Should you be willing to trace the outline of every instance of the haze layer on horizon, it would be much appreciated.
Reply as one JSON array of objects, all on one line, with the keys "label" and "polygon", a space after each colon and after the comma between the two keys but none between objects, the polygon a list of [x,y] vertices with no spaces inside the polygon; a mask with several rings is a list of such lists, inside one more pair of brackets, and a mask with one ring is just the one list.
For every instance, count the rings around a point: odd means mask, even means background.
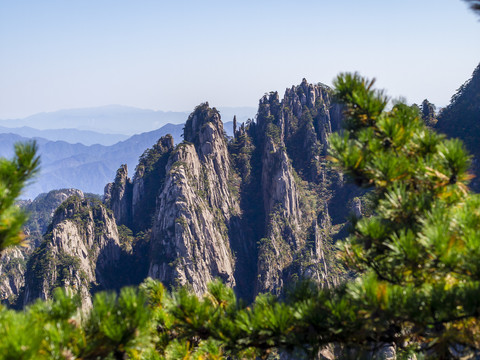
[{"label": "haze layer on horizon", "polygon": [[243,1],[167,1],[149,0],[134,2],[125,0],[81,1],[67,1],[1,0],[0,8],[0,119],[24,117],[38,112],[116,104],[166,111],[190,111],[201,102],[209,101],[212,106],[256,106],[264,92],[275,90],[280,92],[305,78],[310,82],[323,82],[329,85],[334,77],[341,71],[359,71],[362,75],[378,78],[377,86],[386,88],[390,96],[405,96],[409,102],[421,102],[425,97],[438,106],[445,106],[458,87],[468,79],[480,60],[480,24],[464,2],[457,0],[431,0],[394,2],[377,0],[355,1],[300,0],[295,2],[281,0]]}]

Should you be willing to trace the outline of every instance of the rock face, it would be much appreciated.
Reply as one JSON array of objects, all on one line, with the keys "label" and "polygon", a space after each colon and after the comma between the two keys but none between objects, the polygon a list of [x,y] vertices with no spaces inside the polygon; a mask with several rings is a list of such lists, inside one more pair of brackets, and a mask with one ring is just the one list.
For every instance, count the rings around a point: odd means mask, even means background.
[{"label": "rock face", "polygon": [[128,224],[131,218],[132,189],[133,185],[131,181],[128,177],[128,167],[124,163],[117,171],[115,181],[106,185],[105,190],[105,201],[109,203],[109,206],[112,210],[119,224]]},{"label": "rock face", "polygon": [[0,260],[0,298],[2,302],[12,304],[16,302],[19,293],[24,284],[24,277],[27,253],[26,249],[22,249],[18,247],[16,248],[8,249],[2,254],[2,258]]},{"label": "rock face", "polygon": [[[340,122],[338,106],[330,103],[329,90],[326,86],[308,84],[304,78],[301,85],[286,90],[284,98],[281,102],[277,92],[266,95],[260,100],[259,111],[257,117],[257,141],[262,153],[261,185],[266,227],[258,252],[258,268],[256,292],[269,292],[280,293],[286,283],[291,277],[300,275],[315,278],[324,286],[336,281],[329,272],[325,251],[331,231],[331,224],[327,208],[329,197],[327,173],[324,156],[328,147],[328,136],[334,128],[338,128]],[[335,116],[330,115],[331,108]]]},{"label": "rock face", "polygon": [[152,233],[149,276],[160,279],[168,284],[191,285],[194,291],[199,294],[205,292],[207,284],[217,276],[231,286],[235,285],[234,273],[235,263],[229,243],[228,229],[231,218],[240,212],[237,196],[230,190],[229,183],[233,175],[226,142],[223,132],[223,127],[218,111],[209,107],[207,103],[197,107],[186,123],[184,135],[185,141],[171,154],[166,169],[167,173],[163,189],[159,195]]},{"label": "rock face", "polygon": [[[288,283],[303,277],[314,279],[321,286],[332,286],[340,278],[331,251],[333,227],[329,209],[342,181],[340,176],[326,166],[328,136],[341,122],[341,108],[330,101],[330,89],[322,84],[312,85],[303,80],[301,85],[287,89],[283,100],[274,92],[261,98],[256,119],[235,127],[234,138],[228,138],[225,134],[219,112],[207,103],[199,105],[189,117],[184,127],[184,141],[175,147],[172,136],[163,137],[142,155],[131,181],[126,165],[119,168],[115,181],[105,187],[104,203],[112,210],[113,217],[103,207],[80,200],[71,201],[58,210],[45,240],[29,262],[23,304],[37,297],[48,298],[53,286],[77,287],[87,303],[89,298],[88,286],[95,285],[92,290],[119,287],[120,274],[128,273],[130,285],[138,283],[147,276],[157,278],[168,286],[187,285],[198,294],[204,293],[209,282],[216,278],[235,288],[238,295],[248,301],[261,292],[281,293]],[[112,275],[120,258],[122,269]]]},{"label": "rock face", "polygon": [[115,288],[115,274],[121,254],[117,229],[113,215],[98,201],[73,196],[63,203],[56,211],[49,229],[42,243],[35,251],[28,262],[27,267],[25,288],[22,295],[22,301],[24,306],[37,298],[48,299],[51,295],[53,289],[59,286],[72,289],[81,296],[83,305],[87,307],[91,305],[90,288],[99,289],[108,289]]},{"label": "rock face", "polygon": [[114,182],[106,185],[104,193],[104,200],[107,205],[114,213],[118,225],[126,225],[136,231],[143,231],[152,226],[153,217],[155,210],[157,197],[165,178],[166,172],[165,168],[170,154],[174,147],[174,141],[172,135],[166,135],[158,140],[158,141],[153,147],[146,150],[140,158],[132,181],[128,176],[128,169],[126,165],[123,165],[119,168]]},{"label": "rock face", "polygon": [[25,272],[28,259],[34,250],[42,242],[42,237],[51,221],[55,209],[65,200],[70,196],[74,195],[83,197],[83,193],[79,190],[75,189],[62,189],[53,191],[44,194],[40,194],[35,200],[23,202],[18,205],[30,215],[24,227],[24,231],[26,238],[25,246],[13,248],[8,250],[3,253],[0,259],[0,301],[4,303],[11,304],[15,303],[19,294],[25,283]]}]

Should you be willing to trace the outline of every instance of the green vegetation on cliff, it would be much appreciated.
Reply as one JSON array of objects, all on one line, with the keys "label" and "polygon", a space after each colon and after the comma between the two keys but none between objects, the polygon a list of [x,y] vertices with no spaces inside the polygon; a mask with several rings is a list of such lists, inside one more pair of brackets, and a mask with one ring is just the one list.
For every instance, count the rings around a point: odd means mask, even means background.
[{"label": "green vegetation on cliff", "polygon": [[173,138],[169,135],[163,137],[151,148],[146,150],[142,155],[136,168],[135,175],[133,181],[137,184],[141,182],[143,187],[142,196],[135,204],[134,213],[132,223],[132,227],[135,232],[144,231],[152,226],[153,216],[155,209],[157,196],[163,187],[163,182],[166,175],[165,168],[169,157],[173,148]]},{"label": "green vegetation on cliff", "polygon": [[473,155],[476,160],[473,164],[472,169],[477,178],[472,181],[471,187],[475,191],[480,192],[480,183],[478,179],[480,175],[480,169],[478,161],[480,158],[479,142],[480,126],[480,63],[472,74],[471,78],[462,85],[452,97],[450,104],[445,108],[440,111],[435,129],[440,132],[445,134],[449,137],[462,139],[470,153]]}]

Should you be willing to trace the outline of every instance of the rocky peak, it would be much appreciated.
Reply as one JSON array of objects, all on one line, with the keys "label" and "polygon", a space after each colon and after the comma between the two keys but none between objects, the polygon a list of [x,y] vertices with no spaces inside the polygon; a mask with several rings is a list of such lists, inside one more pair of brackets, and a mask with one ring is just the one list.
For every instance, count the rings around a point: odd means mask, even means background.
[{"label": "rocky peak", "polygon": [[104,195],[104,200],[112,210],[114,214],[118,224],[130,225],[131,215],[132,192],[133,188],[132,182],[128,176],[128,168],[126,164],[123,164],[117,171],[115,179],[113,183],[110,183],[105,186]]},{"label": "rocky peak", "polygon": [[61,222],[68,218],[72,218],[81,213],[84,206],[83,202],[85,199],[82,193],[82,196],[75,195],[66,199],[70,201],[65,201],[56,209],[54,214],[52,218],[51,227],[54,227]]},{"label": "rocky peak", "polygon": [[170,155],[174,148],[174,144],[173,137],[169,134],[160,138],[154,146],[143,153],[139,160],[133,180],[133,190],[131,208],[132,219],[131,226],[134,231],[143,231],[151,226],[151,221],[154,215],[156,204],[156,199],[162,188],[166,174],[166,165]]},{"label": "rocky peak", "polygon": [[[286,89],[284,97],[281,101],[275,92],[266,95],[260,100],[257,121],[259,132],[257,144],[261,150],[261,184],[266,228],[263,237],[259,243],[257,292],[278,292],[293,268],[298,268],[298,257],[304,257],[309,251],[305,250],[307,242],[314,241],[318,250],[329,237],[330,217],[322,218],[327,199],[312,200],[318,196],[313,189],[314,183],[317,191],[328,187],[325,165],[325,157],[328,147],[328,137],[332,131],[332,116],[330,112],[333,108],[335,115],[341,116],[337,105],[331,102],[329,88],[322,84],[309,84],[304,78],[300,85]],[[318,271],[308,268],[308,273],[317,279],[323,279],[331,276],[324,266],[320,270],[320,264],[325,264],[323,251],[311,252],[311,262]],[[314,239],[308,241],[307,234],[316,234]],[[320,226],[325,230],[325,237],[321,237]],[[336,125],[340,122],[339,118],[334,120]],[[324,195],[329,196],[326,189]]]},{"label": "rocky peak", "polygon": [[33,251],[41,244],[43,235],[47,230],[57,207],[70,196],[84,197],[83,191],[75,189],[62,189],[40,194],[32,201],[30,200],[22,202],[18,205],[30,215],[25,225],[23,230],[26,236],[25,246],[19,246],[5,251],[0,259],[0,301],[7,303],[14,304],[21,290],[25,283],[25,273],[27,260]]},{"label": "rocky peak", "polygon": [[232,191],[231,180],[234,175],[231,164],[220,115],[217,110],[205,103],[196,107],[188,119],[184,129],[184,142],[178,145],[170,155],[166,167],[166,175],[163,187],[157,199],[157,208],[153,227],[150,253],[151,257],[149,275],[170,284],[191,284],[195,292],[199,294],[205,292],[207,283],[216,277],[220,277],[232,287],[235,283],[234,275],[235,264],[229,242],[230,221],[234,215],[241,212],[237,197]]},{"label": "rocky peak", "polygon": [[25,289],[21,295],[24,306],[37,298],[48,299],[55,287],[60,286],[73,289],[81,295],[83,304],[87,307],[91,305],[91,299],[90,288],[105,289],[112,288],[116,285],[114,280],[121,252],[119,242],[117,229],[113,215],[97,200],[74,196],[67,199],[56,211],[48,232],[44,237],[44,241],[32,255],[27,264]]},{"label": "rocky peak", "polygon": [[265,94],[259,101],[259,107],[257,115],[257,125],[259,129],[260,140],[262,141],[266,133],[271,130],[267,128],[272,122],[279,130],[277,140],[282,142],[284,131],[284,120],[282,115],[281,117],[281,105],[278,92],[270,92],[269,94]]},{"label": "rocky peak", "polygon": [[[126,224],[144,245],[130,248],[134,257],[148,264],[148,275],[170,285],[189,285],[198,295],[206,291],[208,282],[218,277],[250,299],[258,292],[281,292],[285,283],[297,275],[313,277],[328,286],[333,275],[329,267],[330,218],[325,210],[329,196],[327,188],[330,174],[326,172],[322,150],[328,146],[327,138],[332,128],[332,110],[336,105],[331,103],[329,89],[321,84],[310,84],[304,79],[300,85],[287,89],[282,100],[277,92],[272,92],[260,98],[257,119],[241,125],[231,141],[225,137],[219,112],[207,103],[199,104],[188,118],[184,128],[184,141],[174,148],[172,138],[168,136],[161,139],[141,156],[132,182],[128,177],[128,169],[123,165],[118,171],[115,181],[106,187],[105,200],[120,224]],[[76,219],[85,219],[84,223],[108,223],[107,219],[95,221],[94,211],[87,211],[80,205],[72,204],[62,208],[54,222],[50,236],[43,249],[44,258],[61,259],[55,255],[68,239],[75,239],[77,249],[82,249],[81,242],[91,246],[98,240],[90,238],[76,226]],[[77,267],[68,264],[59,269],[55,260],[37,293],[40,294],[67,269],[70,275],[68,282],[80,286],[82,279],[73,281]],[[95,266],[83,271],[88,275],[86,284],[92,279],[100,284],[107,284],[109,279],[101,279],[95,271],[101,268],[97,263],[101,256],[87,247],[85,251],[90,262],[89,252],[94,255]],[[85,255],[75,253],[80,263],[84,264]],[[62,237],[59,230],[61,226],[66,235]],[[122,228],[122,235],[129,230]],[[81,229],[89,229],[85,224]]]},{"label": "rocky peak", "polygon": [[193,113],[189,117],[184,128],[184,140],[188,142],[192,143],[196,146],[200,156],[206,156],[212,153],[214,149],[212,145],[217,140],[224,140],[224,135],[223,124],[220,117],[220,114],[216,108],[210,108],[208,101],[196,107]]},{"label": "rocky peak", "polygon": [[434,125],[437,131],[445,134],[451,138],[460,138],[469,152],[473,156],[473,160],[471,170],[475,176],[470,184],[471,189],[476,192],[480,192],[480,149],[479,145],[480,123],[480,63],[473,72],[471,78],[458,88],[457,92],[452,97],[449,105],[442,109],[438,115],[438,122]]},{"label": "rocky peak", "polygon": [[157,143],[158,146],[161,147],[163,152],[166,152],[173,149],[174,147],[174,140],[172,135],[170,134],[164,135],[166,136],[161,137]]}]

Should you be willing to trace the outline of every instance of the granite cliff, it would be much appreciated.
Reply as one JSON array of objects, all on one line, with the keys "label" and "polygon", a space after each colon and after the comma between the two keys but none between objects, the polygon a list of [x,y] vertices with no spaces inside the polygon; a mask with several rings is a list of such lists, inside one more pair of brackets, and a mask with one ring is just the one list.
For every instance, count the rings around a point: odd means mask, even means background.
[{"label": "granite cliff", "polygon": [[256,120],[250,120],[236,128],[233,137],[226,136],[219,111],[205,103],[197,106],[184,126],[184,141],[175,146],[172,136],[164,136],[141,156],[131,179],[126,165],[121,166],[113,182],[105,186],[104,205],[87,198],[73,197],[59,207],[43,241],[28,260],[25,286],[19,302],[26,304],[38,297],[47,299],[55,286],[71,287],[81,294],[85,306],[89,306],[91,294],[96,290],[117,288],[126,284],[137,284],[148,276],[159,279],[168,286],[186,285],[199,294],[205,292],[207,283],[218,277],[248,301],[261,292],[281,293],[289,283],[303,277],[315,279],[320,286],[328,287],[338,282],[341,275],[331,250],[335,224],[344,220],[330,215],[330,209],[340,206],[345,209],[345,202],[332,205],[332,199],[343,191],[341,177],[325,165],[329,134],[338,128],[341,121],[341,108],[330,99],[330,89],[322,84],[310,84],[304,79],[300,85],[287,89],[282,100],[276,91],[266,95],[260,101]]},{"label": "granite cliff", "polygon": [[84,196],[80,190],[72,189],[61,189],[59,190],[54,190],[48,193],[41,194],[32,201],[21,201],[18,205],[29,214],[29,218],[24,226],[25,240],[24,246],[16,248],[8,249],[0,258],[0,301],[3,303],[14,304],[25,283],[25,273],[27,261],[32,253],[40,244],[56,209],[59,205],[69,197],[74,195],[82,197]]},{"label": "granite cliff", "polygon": [[[124,166],[119,169],[114,183],[108,184],[105,191],[106,204],[114,211],[117,222],[131,228],[134,232],[152,230],[147,243],[149,264],[147,275],[161,280],[168,285],[189,285],[197,293],[203,293],[208,282],[217,277],[235,288],[242,297],[249,299],[261,292],[280,293],[288,281],[305,276],[314,278],[323,286],[330,286],[338,281],[338,272],[330,251],[333,228],[328,208],[335,187],[340,182],[337,175],[324,164],[329,135],[341,123],[341,108],[330,100],[330,88],[321,84],[313,85],[304,80],[301,85],[286,90],[283,100],[275,92],[261,98],[256,120],[242,124],[231,139],[225,136],[219,112],[207,103],[199,105],[189,117],[184,128],[184,141],[174,148],[171,137],[162,137],[155,146],[144,153],[131,181]],[[148,199],[149,205],[137,205]],[[143,210],[142,217],[135,216]]]},{"label": "granite cliff", "polygon": [[26,305],[37,298],[46,299],[50,298],[54,288],[58,286],[71,289],[80,295],[84,306],[88,307],[91,303],[90,290],[112,289],[118,287],[116,274],[120,266],[120,261],[121,250],[117,228],[113,214],[96,199],[76,196],[71,196],[57,208],[43,241],[28,260],[25,278],[25,286],[20,296],[20,304]]}]

